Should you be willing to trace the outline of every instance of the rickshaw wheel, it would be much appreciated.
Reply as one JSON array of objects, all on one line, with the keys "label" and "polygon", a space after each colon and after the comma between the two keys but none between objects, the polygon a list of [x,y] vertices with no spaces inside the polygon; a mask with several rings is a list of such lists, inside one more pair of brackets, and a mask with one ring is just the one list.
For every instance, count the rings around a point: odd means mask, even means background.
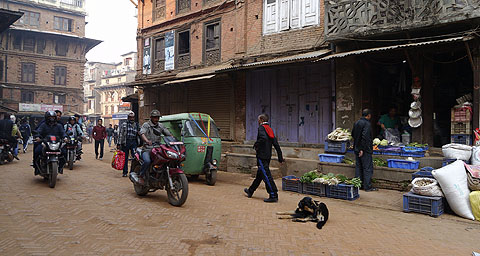
[{"label": "rickshaw wheel", "polygon": [[214,185],[215,185],[217,178],[217,171],[215,170],[213,170],[209,173],[211,174],[206,174],[206,181],[207,185],[213,186]]}]

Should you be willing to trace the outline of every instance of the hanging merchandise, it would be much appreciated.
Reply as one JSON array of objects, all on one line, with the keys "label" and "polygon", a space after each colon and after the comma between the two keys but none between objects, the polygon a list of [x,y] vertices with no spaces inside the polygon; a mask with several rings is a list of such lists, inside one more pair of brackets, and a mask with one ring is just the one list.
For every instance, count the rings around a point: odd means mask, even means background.
[{"label": "hanging merchandise", "polygon": [[412,118],[419,118],[421,116],[422,112],[422,110],[420,109],[410,109],[408,113],[409,113],[409,117]]},{"label": "hanging merchandise", "polygon": [[421,126],[423,122],[423,118],[420,116],[417,118],[409,118],[408,123],[412,128],[417,128]]}]

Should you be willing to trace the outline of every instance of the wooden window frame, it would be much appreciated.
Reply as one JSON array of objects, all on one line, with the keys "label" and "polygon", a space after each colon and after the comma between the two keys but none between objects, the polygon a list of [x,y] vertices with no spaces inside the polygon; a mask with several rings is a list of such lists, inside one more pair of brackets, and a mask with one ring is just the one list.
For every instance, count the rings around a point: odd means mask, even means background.
[{"label": "wooden window frame", "polygon": [[[178,14],[187,12],[191,10],[191,6],[192,2],[191,0],[175,0],[175,6],[176,14]],[[188,7],[184,9],[179,10],[180,3],[179,5],[180,1],[188,1]]]},{"label": "wooden window frame", "polygon": [[[54,29],[56,30],[68,32],[74,32],[73,30],[74,24],[73,19],[58,16],[54,16]],[[66,30],[65,27],[65,26],[67,26]]]},{"label": "wooden window frame", "polygon": [[[30,11],[21,9],[19,9],[19,11],[24,13],[20,19],[19,20],[19,24],[24,25],[38,27],[40,24],[40,20],[41,14],[37,12]],[[33,23],[32,25],[32,20],[36,21],[36,23]],[[37,19],[34,17],[38,17],[38,19]],[[32,19],[32,15],[33,17],[34,19]]]},{"label": "wooden window frame", "polygon": [[[203,62],[206,63],[207,61],[206,56],[207,58],[207,52],[210,51],[218,50],[220,55],[220,58],[219,63],[221,60],[221,48],[222,36],[221,38],[222,32],[221,28],[222,22],[221,24],[221,19],[216,19],[204,23],[203,30],[203,41],[202,48]],[[219,37],[218,48],[215,48],[207,49],[207,27],[216,24],[218,24],[219,28]]]},{"label": "wooden window frame", "polygon": [[14,50],[18,50],[21,51],[22,49],[23,40],[23,36],[19,33],[15,33],[12,42],[12,47]]},{"label": "wooden window frame", "polygon": [[[157,60],[164,61],[164,63],[166,59],[165,56],[165,35],[163,35],[153,38],[151,48],[153,51],[151,54],[151,67],[154,72],[156,72],[158,71],[153,69],[155,69],[156,63]],[[157,55],[157,40],[163,40],[163,51],[162,49],[163,58],[158,58]],[[160,70],[158,70],[159,71],[164,71],[165,69],[165,67],[164,67]]]},{"label": "wooden window frame", "polygon": [[[184,30],[177,32],[177,34],[176,39],[177,37],[176,44],[176,55],[179,56],[185,56],[190,55],[191,51],[191,38],[190,29],[186,29],[188,30]],[[188,45],[189,43],[188,52],[186,53],[180,53],[180,34],[184,34],[182,33],[188,33]]]},{"label": "wooden window frame", "polygon": [[[60,41],[56,41],[55,46],[55,55],[57,56],[66,57],[68,53],[69,47],[68,43],[67,41],[59,40]],[[65,53],[64,55],[59,53],[59,43],[62,44],[62,42],[65,46]]]},{"label": "wooden window frame", "polygon": [[[64,94],[62,95],[58,94],[54,94],[53,97],[53,104],[66,104],[66,95]],[[58,97],[58,103],[55,98]],[[61,100],[62,99],[64,100]]]},{"label": "wooden window frame", "polygon": [[[34,103],[35,95],[36,94],[32,91],[28,90],[22,90],[21,93],[21,97],[20,99],[22,103]],[[24,97],[24,95],[28,95],[26,94],[31,95],[31,102],[29,99],[25,99],[28,97]],[[28,98],[30,98],[29,96]]]},{"label": "wooden window frame", "polygon": [[[32,36],[25,36],[24,38],[23,36],[23,41],[22,45],[23,47],[23,51],[25,51],[29,52],[34,53],[36,49],[36,38]],[[33,44],[26,47],[26,42],[29,42],[26,40],[30,40],[34,43]]]},{"label": "wooden window frame", "polygon": [[159,20],[161,19],[157,19],[157,12],[160,7],[165,7],[165,12],[163,16],[163,19],[165,19],[166,15],[166,0],[163,0],[163,4],[157,5],[157,0],[151,0],[153,1],[152,4],[152,20],[155,21]]},{"label": "wooden window frame", "polygon": [[[66,86],[67,84],[67,67],[65,66],[55,66],[54,69],[54,85],[59,85]],[[63,80],[62,79],[62,75],[57,73],[62,72],[63,69],[64,73]]]},{"label": "wooden window frame", "polygon": [[[32,62],[22,62],[21,65],[21,82],[24,83],[35,83],[35,76],[36,64]],[[28,75],[24,72],[26,72],[26,68],[24,67],[27,65],[32,65],[33,67],[32,80],[26,79],[25,80],[25,76]]]}]

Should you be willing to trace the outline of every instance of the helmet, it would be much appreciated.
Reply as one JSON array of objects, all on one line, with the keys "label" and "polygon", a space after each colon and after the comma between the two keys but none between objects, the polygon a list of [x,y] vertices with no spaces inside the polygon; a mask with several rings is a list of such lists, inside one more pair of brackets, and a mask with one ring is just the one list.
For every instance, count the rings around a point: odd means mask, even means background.
[{"label": "helmet", "polygon": [[132,111],[131,110],[128,114],[128,117],[134,117],[135,115],[136,114]]},{"label": "helmet", "polygon": [[56,123],[56,117],[57,119],[56,113],[53,111],[48,111],[46,112],[45,113],[45,121],[50,124],[54,123],[55,121]]},{"label": "helmet", "polygon": [[70,120],[76,121],[76,120],[75,116],[71,116],[68,118],[68,122],[72,121]]},{"label": "helmet", "polygon": [[160,117],[161,115],[159,111],[155,109],[151,111],[150,117]]},{"label": "helmet", "polygon": [[10,118],[11,121],[15,123],[16,121],[16,119],[15,115],[11,115]]}]

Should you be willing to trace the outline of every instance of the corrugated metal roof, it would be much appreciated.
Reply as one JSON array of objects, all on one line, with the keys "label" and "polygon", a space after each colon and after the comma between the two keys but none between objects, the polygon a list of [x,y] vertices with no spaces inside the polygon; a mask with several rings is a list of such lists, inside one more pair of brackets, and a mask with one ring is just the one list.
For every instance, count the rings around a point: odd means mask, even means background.
[{"label": "corrugated metal roof", "polygon": [[382,47],[372,48],[352,51],[339,53],[330,55],[322,58],[317,61],[320,61],[327,60],[335,58],[341,58],[353,55],[358,55],[367,53],[372,52],[382,51],[403,48],[415,47],[433,44],[452,42],[459,41],[465,41],[470,40],[473,38],[471,37],[467,37],[459,36],[461,37],[456,37],[438,40],[422,42],[397,45]]},{"label": "corrugated metal roof", "polygon": [[304,53],[288,56],[262,61],[245,64],[237,65],[224,69],[221,71],[226,71],[234,69],[251,67],[265,65],[281,64],[282,63],[299,61],[300,60],[304,60],[322,57],[330,52],[330,50],[326,49],[321,49],[323,50],[319,50],[311,52]]}]

